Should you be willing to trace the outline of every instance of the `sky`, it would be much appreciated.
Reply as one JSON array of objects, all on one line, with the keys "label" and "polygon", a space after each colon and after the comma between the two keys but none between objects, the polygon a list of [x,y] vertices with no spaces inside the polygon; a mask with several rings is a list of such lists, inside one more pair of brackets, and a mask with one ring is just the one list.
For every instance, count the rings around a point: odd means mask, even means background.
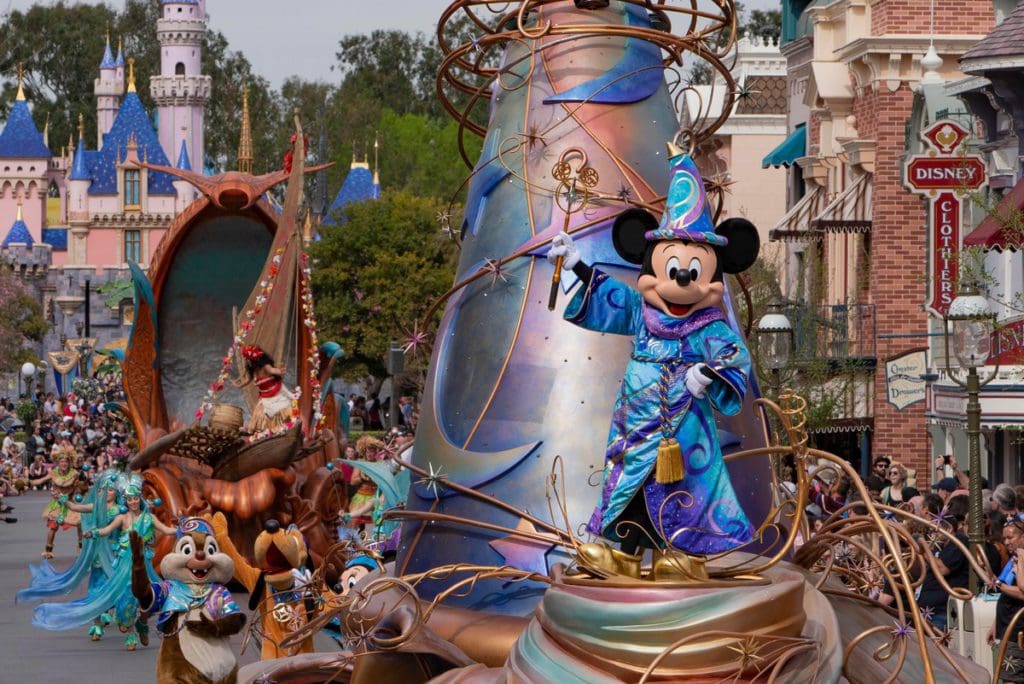
[{"label": "sky", "polygon": [[[207,10],[212,28],[225,34],[232,49],[242,51],[253,65],[255,71],[269,80],[277,88],[288,76],[299,75],[308,80],[336,81],[339,76],[331,71],[339,38],[347,34],[367,33],[375,29],[384,28],[434,33],[437,20],[452,0],[207,0]],[[46,4],[56,0],[0,0],[0,12],[25,9],[36,3]],[[288,20],[295,20],[301,39],[288,46],[286,32]],[[743,4],[751,8],[765,8],[779,5],[779,0],[749,0]],[[118,9],[124,6],[123,0],[111,0],[106,3]]]}]

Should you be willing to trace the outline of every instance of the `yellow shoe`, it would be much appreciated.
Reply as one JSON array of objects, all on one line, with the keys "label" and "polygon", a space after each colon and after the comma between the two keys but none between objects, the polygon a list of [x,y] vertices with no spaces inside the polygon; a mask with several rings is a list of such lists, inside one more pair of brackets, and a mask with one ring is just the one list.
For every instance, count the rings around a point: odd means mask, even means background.
[{"label": "yellow shoe", "polygon": [[616,565],[616,572],[621,575],[636,579],[641,579],[641,563],[642,557],[631,555],[617,549],[611,549],[612,558]]},{"label": "yellow shoe", "polygon": [[696,583],[708,579],[704,558],[690,555],[676,551],[667,551],[665,552],[656,552],[650,576],[654,581]]},{"label": "yellow shoe", "polygon": [[578,551],[578,564],[581,568],[598,572],[603,575],[613,574],[617,573],[617,564],[612,557],[612,550],[608,544],[601,542],[581,544]]}]

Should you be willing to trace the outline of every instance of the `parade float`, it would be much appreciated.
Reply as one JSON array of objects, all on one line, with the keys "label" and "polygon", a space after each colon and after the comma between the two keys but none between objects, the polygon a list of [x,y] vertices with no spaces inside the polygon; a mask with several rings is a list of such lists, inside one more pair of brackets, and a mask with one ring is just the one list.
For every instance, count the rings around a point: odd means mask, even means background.
[{"label": "parade float", "polygon": [[[282,170],[260,176],[234,171],[210,177],[184,170],[146,165],[196,187],[201,195],[173,222],[145,274],[133,264],[137,312],[123,366],[127,403],[141,447],[130,466],[141,471],[156,514],[171,521],[191,514],[221,512],[230,519],[233,538],[240,548],[248,550],[268,519],[299,526],[318,558],[336,538],[333,527],[347,496],[326,464],[338,455],[338,445],[331,428],[337,423],[333,396],[320,390],[340,350],[334,344],[318,342],[310,283],[310,266],[303,248],[300,219],[305,150],[301,128],[296,120],[297,131]],[[280,361],[292,403],[289,419],[272,430],[243,431],[260,398],[253,382],[240,389],[233,380],[244,374],[246,348],[259,348]],[[284,205],[277,209],[266,196],[271,187],[287,182]]]},{"label": "parade float", "polygon": [[[164,513],[224,511],[242,549],[269,516],[299,524],[322,557],[308,587],[281,616],[304,614],[277,647],[290,650],[321,629],[336,629],[340,650],[261,661],[241,668],[239,682],[263,682],[982,681],[986,671],[945,648],[951,636],[933,628],[917,608],[914,589],[935,559],[911,535],[912,526],[930,542],[960,543],[946,526],[872,501],[847,463],[807,445],[805,400],[787,391],[774,401],[761,397],[742,342],[745,328],[729,292],[744,261],[718,251],[737,235],[719,219],[726,178],[701,179],[691,155],[725,120],[738,93],[726,64],[736,25],[734,3],[684,6],[646,0],[457,0],[443,13],[437,33],[444,55],[437,93],[466,133],[484,136],[483,154],[470,165],[465,207],[441,214],[442,229],[461,246],[455,285],[416,328],[423,331],[441,313],[412,458],[395,453],[394,466],[412,472],[406,504],[385,514],[403,527],[394,566],[374,567],[350,588],[333,584],[355,553],[373,553],[346,543],[326,549],[327,529],[339,504],[325,459],[335,455],[316,388],[328,370],[318,354],[312,310],[301,312],[309,279],[296,238],[302,149],[298,142],[283,212],[276,214],[260,195],[286,176],[189,178],[204,194],[170,230],[146,280],[137,276],[138,307],[124,376],[142,448],[136,462]],[[626,308],[642,306],[626,286],[651,275],[650,243],[660,240],[714,253],[715,306],[699,310],[727,347],[701,370],[695,356],[641,387],[655,403],[636,409],[627,391],[634,363],[662,348],[634,324],[607,324]],[[222,406],[253,406],[225,383],[243,344],[269,349],[298,373],[297,421],[281,434],[241,437],[237,412]],[[699,458],[717,459],[715,492],[729,492],[727,528],[691,527],[684,510],[704,510],[704,522],[717,520],[713,502],[679,490],[642,512],[650,554],[631,546],[616,525],[626,514],[612,505],[624,462],[639,443],[646,451],[646,484],[684,489],[704,471]],[[721,113],[680,130],[675,104],[689,87],[680,71],[691,58],[702,59],[725,80]],[[811,538],[804,513],[813,485],[810,466],[851,477],[859,497]],[[580,307],[607,307],[600,335],[566,323],[585,321]],[[780,497],[773,465],[785,459],[796,472],[794,491]],[[670,268],[666,286],[687,285],[707,275],[698,268]],[[696,407],[702,410],[697,440],[678,422]],[[667,530],[661,518],[669,499],[680,509]],[[629,418],[653,406],[655,419],[635,426]],[[890,607],[876,600],[882,586],[894,590]],[[715,535],[728,536],[728,545],[701,546]],[[616,519],[590,518],[596,504]],[[686,344],[665,328],[676,353]],[[716,382],[733,391],[726,406]],[[626,231],[624,216],[644,225]],[[243,278],[228,277],[248,262]],[[471,40],[453,38],[468,27]]]}]

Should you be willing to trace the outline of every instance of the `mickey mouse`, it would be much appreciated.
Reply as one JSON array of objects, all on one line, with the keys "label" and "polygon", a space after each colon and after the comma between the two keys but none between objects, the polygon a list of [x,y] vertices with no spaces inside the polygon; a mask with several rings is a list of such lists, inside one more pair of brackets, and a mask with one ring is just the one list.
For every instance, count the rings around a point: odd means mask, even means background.
[{"label": "mickey mouse", "polygon": [[713,226],[701,177],[691,157],[670,143],[669,152],[672,177],[665,212],[660,222],[643,209],[626,210],[615,221],[612,233],[613,247],[626,262],[641,265],[636,290],[583,263],[569,236],[563,232],[553,240],[547,258],[554,264],[560,255],[564,269],[572,269],[584,284],[567,304],[565,319],[588,330],[634,336],[634,349],[616,401],[606,454],[601,500],[589,522],[588,531],[620,543],[621,551],[604,543],[586,544],[580,550],[580,564],[598,572],[640,577],[639,546],[666,547],[665,553],[655,553],[652,580],[694,581],[706,577],[701,556],[725,551],[750,541],[754,532],[737,500],[722,457],[712,410],[731,416],[741,410],[751,359],[741,337],[729,327],[720,306],[725,293],[723,274],[743,272],[755,262],[760,247],[757,229],[746,219],[734,218]]}]

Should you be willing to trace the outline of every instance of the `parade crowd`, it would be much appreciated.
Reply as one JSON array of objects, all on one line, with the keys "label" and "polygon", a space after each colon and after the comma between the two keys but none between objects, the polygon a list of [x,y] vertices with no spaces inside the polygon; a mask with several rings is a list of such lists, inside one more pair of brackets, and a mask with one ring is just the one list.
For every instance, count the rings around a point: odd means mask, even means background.
[{"label": "parade crowd", "polygon": [[[924,523],[883,510],[888,519],[907,526],[923,558],[930,555],[933,561],[910,566],[911,578],[917,586],[915,597],[922,614],[942,633],[949,633],[948,612],[949,588],[965,589],[969,587],[970,562],[963,549],[969,549],[969,471],[961,470],[954,457],[947,455],[936,458],[931,488],[922,491],[915,484],[917,475],[896,460],[883,455],[874,459],[870,473],[863,481],[863,488],[875,503],[909,512]],[[982,476],[982,509],[985,543],[975,559],[987,571],[980,581],[979,594],[997,602],[995,623],[986,636],[989,644],[999,644],[1018,610],[1024,608],[1024,485],[999,484],[994,487]],[[852,478],[823,463],[811,468],[810,500],[806,510],[809,523],[815,533],[827,528],[835,518],[864,513],[856,504],[862,497]],[[1024,620],[1020,620],[1008,641],[1004,663],[1024,663],[1024,653],[1019,645],[1024,638]],[[895,591],[876,573],[869,590],[870,597],[890,607],[896,601]],[[1024,681],[1024,667],[1003,665],[1002,681]],[[946,536],[934,533],[934,528],[924,522],[939,527],[953,535],[961,544],[952,543]]]}]

